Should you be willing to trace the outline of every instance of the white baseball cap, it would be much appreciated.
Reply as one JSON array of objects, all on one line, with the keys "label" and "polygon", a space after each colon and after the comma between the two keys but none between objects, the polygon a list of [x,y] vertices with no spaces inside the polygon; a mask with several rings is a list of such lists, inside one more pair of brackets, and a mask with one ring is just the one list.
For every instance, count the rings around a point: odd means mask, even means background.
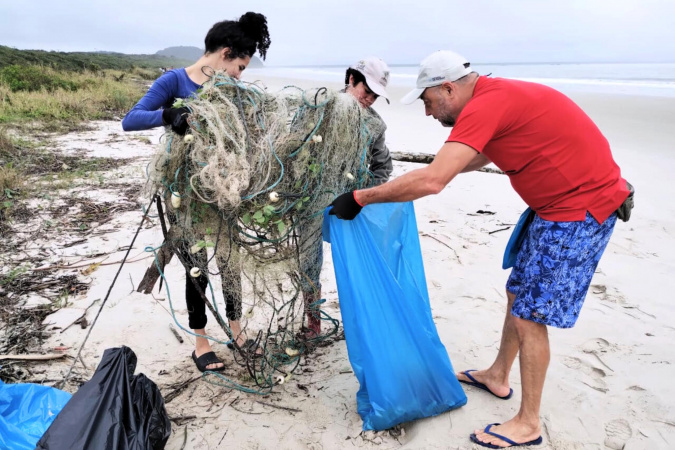
[{"label": "white baseball cap", "polygon": [[368,57],[362,59],[349,67],[359,72],[365,77],[368,87],[377,95],[384,98],[389,102],[386,91],[386,87],[389,81],[390,73],[389,67],[381,58],[375,57]]},{"label": "white baseball cap", "polygon": [[421,96],[426,88],[440,85],[444,82],[448,81],[450,82],[455,81],[471,73],[470,64],[467,59],[460,55],[451,51],[437,51],[425,58],[421,63],[415,89],[412,90],[401,99],[401,103],[406,104],[411,104]]}]

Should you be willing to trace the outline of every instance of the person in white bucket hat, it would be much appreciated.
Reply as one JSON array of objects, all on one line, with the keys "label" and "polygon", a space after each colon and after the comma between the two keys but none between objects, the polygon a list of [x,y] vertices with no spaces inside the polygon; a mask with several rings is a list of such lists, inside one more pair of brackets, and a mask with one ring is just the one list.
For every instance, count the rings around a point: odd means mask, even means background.
[{"label": "person in white bucket hat", "polygon": [[389,103],[386,88],[389,81],[390,72],[388,66],[381,58],[375,57],[368,57],[358,61],[347,69],[345,79],[346,91],[351,94],[366,108],[370,107],[378,97],[383,97]]},{"label": "person in white bucket hat", "polygon": [[409,201],[439,193],[460,173],[475,170],[492,162],[506,173],[514,189],[529,207],[516,228],[507,248],[502,268],[512,268],[506,286],[506,312],[500,345],[494,362],[484,370],[466,370],[456,374],[459,380],[503,400],[511,399],[510,372],[517,355],[520,359],[521,402],[519,412],[509,420],[477,430],[469,436],[473,442],[488,449],[535,445],[542,443],[540,407],[550,355],[548,327],[571,328],[576,323],[592,278],[618,218],[627,222],[633,202],[632,192],[614,159],[607,139],[581,108],[560,92],[541,84],[477,75],[467,59],[453,52],[439,51],[424,59],[420,67],[415,89],[401,100],[406,104],[422,99],[426,113],[453,130],[430,164],[376,187],[349,192],[335,198],[329,213],[341,219],[352,220],[367,204]]},{"label": "person in white bucket hat", "polygon": [[345,87],[344,92],[351,94],[379,123],[374,128],[381,131],[373,138],[369,151],[369,169],[372,175],[372,185],[378,185],[387,181],[393,169],[393,165],[390,153],[386,145],[385,138],[386,125],[380,116],[372,107],[373,103],[381,96],[389,103],[388,96],[386,90],[389,81],[390,73],[388,65],[379,57],[366,57],[353,64],[345,71]]},{"label": "person in white bucket hat", "polygon": [[[386,90],[390,75],[389,66],[379,57],[366,57],[349,66],[345,74],[345,87],[342,92],[352,95],[363,108],[367,110],[370,116],[369,127],[374,134],[368,149],[368,165],[369,173],[365,185],[373,186],[381,184],[388,180],[393,169],[393,165],[390,153],[386,145],[385,133],[386,125],[382,119],[372,107],[373,103],[380,97],[385,98],[389,102]],[[321,298],[320,273],[323,259],[322,240],[300,230],[300,268],[304,275],[301,279],[301,283],[308,324],[305,338],[316,339],[321,335],[321,319],[316,308],[312,308]]]}]

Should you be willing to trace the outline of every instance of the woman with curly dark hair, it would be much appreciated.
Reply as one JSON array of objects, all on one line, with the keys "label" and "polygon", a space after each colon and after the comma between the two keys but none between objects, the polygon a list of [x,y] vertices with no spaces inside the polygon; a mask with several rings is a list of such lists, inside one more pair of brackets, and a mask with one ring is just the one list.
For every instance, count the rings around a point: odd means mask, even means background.
[{"label": "woman with curly dark hair", "polygon": [[[187,108],[171,108],[175,100],[192,96],[209,78],[213,70],[224,71],[231,77],[239,79],[255,52],[264,60],[271,42],[265,16],[257,13],[247,12],[238,19],[219,22],[212,26],[205,38],[205,53],[192,65],[184,68],[168,71],[156,80],[144,97],[132,108],[122,121],[124,131],[144,130],[164,125],[170,125],[173,131],[180,134],[185,134],[187,127],[186,117],[188,112]],[[241,330],[241,282],[231,282],[239,279],[239,274],[226,263],[220,267],[221,273],[228,275],[229,285],[222,285],[226,304],[226,314],[238,347],[246,349],[251,346],[253,341],[247,341]],[[198,335],[206,335],[205,330],[207,319],[202,295],[208,283],[207,275],[201,274],[196,280],[201,293],[190,278],[189,267],[186,271],[186,300],[189,317],[189,327]],[[223,371],[224,363],[213,353],[209,340],[204,337],[196,337],[196,349],[191,355],[199,371]],[[187,252],[182,254],[184,260],[189,262],[196,258],[207,259],[203,250],[194,256]]]},{"label": "woman with curly dark hair", "polygon": [[129,112],[122,121],[124,131],[133,131],[144,130],[164,125],[171,125],[174,131],[184,135],[186,129],[185,110],[171,107],[176,99],[188,98],[207,81],[212,70],[223,70],[231,77],[239,79],[257,49],[263,61],[271,42],[265,16],[257,13],[248,12],[235,21],[224,21],[214,24],[207,34],[205,40],[205,53],[197,62],[187,67],[169,71],[156,80],[148,92]]}]

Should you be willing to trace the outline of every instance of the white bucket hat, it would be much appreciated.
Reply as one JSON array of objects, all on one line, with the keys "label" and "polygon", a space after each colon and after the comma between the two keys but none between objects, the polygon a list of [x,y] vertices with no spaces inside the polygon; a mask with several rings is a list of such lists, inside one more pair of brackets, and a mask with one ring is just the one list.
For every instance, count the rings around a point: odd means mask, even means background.
[{"label": "white bucket hat", "polygon": [[412,90],[401,99],[401,103],[406,104],[411,104],[421,96],[426,88],[440,85],[447,81],[452,82],[464,77],[472,72],[469,61],[459,54],[449,51],[437,51],[425,58],[421,63],[415,89]]},{"label": "white bucket hat", "polygon": [[384,98],[389,102],[386,91],[386,87],[389,81],[390,73],[388,65],[381,58],[375,57],[367,57],[350,66],[350,68],[359,72],[365,77],[368,87],[377,95]]}]

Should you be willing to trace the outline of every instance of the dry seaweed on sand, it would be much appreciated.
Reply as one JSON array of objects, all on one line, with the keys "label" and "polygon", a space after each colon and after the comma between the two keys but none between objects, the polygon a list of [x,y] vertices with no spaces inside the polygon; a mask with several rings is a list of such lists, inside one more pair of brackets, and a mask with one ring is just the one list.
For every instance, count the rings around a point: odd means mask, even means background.
[{"label": "dry seaweed on sand", "polygon": [[[23,354],[40,353],[44,352],[43,345],[49,335],[43,322],[48,315],[63,306],[69,296],[83,294],[88,289],[88,285],[78,280],[77,275],[59,275],[55,272],[49,273],[35,273],[17,270],[4,275],[0,282],[0,354]],[[20,381],[30,376],[30,369],[27,363],[12,361],[2,361],[0,365],[0,379],[7,382],[15,382]],[[46,299],[52,299],[49,303],[28,307],[23,300],[28,294],[41,296]]]}]

